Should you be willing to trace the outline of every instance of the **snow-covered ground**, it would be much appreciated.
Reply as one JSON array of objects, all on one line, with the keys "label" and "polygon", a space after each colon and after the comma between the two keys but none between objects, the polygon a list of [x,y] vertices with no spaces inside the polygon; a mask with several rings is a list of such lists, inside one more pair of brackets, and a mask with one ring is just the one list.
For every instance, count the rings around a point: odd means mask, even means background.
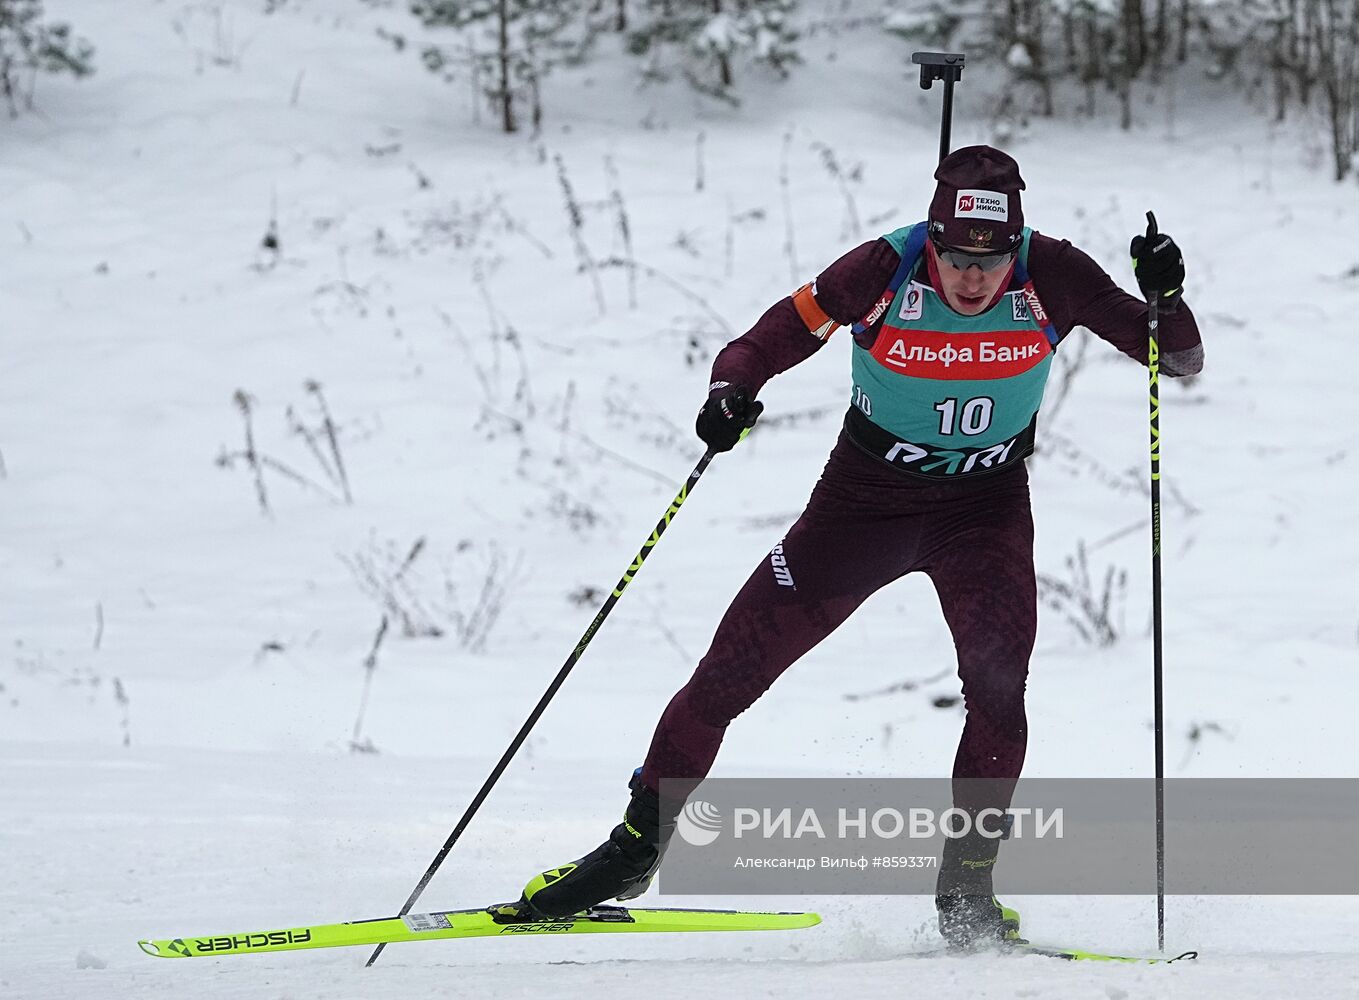
[{"label": "snow-covered ground", "polygon": [[[442,85],[374,29],[411,30],[399,8],[300,0],[266,18],[257,2],[190,5],[48,3],[98,45],[98,76],[82,84],[39,81],[40,114],[0,125],[0,347],[0,850],[0,996],[45,997],[580,995],[598,992],[1071,996],[1338,996],[1359,993],[1359,910],[1346,898],[1170,899],[1167,947],[1204,951],[1196,966],[1104,968],[1044,961],[905,958],[935,941],[926,897],[758,900],[822,912],[825,923],[806,932],[728,937],[445,942],[390,949],[372,971],[353,949],[169,964],[142,955],[137,938],[379,916],[395,911],[702,451],[690,430],[714,350],[849,246],[919,217],[932,189],[940,92],[922,92],[906,70],[907,46],[862,35],[823,38],[787,86],[752,80],[742,109],[719,109],[604,67],[551,82],[541,142],[472,124],[467,87]],[[1349,351],[1359,293],[1359,191],[1330,183],[1318,140],[1264,123],[1224,91],[1187,99],[1188,75],[1175,106],[1143,106],[1132,134],[1093,122],[1043,122],[1004,143],[1022,163],[1029,223],[1082,245],[1127,285],[1126,245],[1150,208],[1182,244],[1209,362],[1202,378],[1163,388],[1167,761],[1172,776],[1354,777],[1359,540],[1348,518],[1358,462]],[[616,818],[659,711],[701,654],[726,603],[800,509],[834,438],[848,391],[844,336],[763,392],[768,417],[746,445],[715,462],[420,905],[446,909],[511,898],[530,874],[594,846]],[[1126,569],[1113,646],[1089,647],[1058,611],[1045,612],[1030,680],[1030,776],[1148,775],[1152,762],[1145,374],[1095,341],[1064,399],[1050,389],[1043,453],[1032,462],[1040,572],[1060,578],[1083,541],[1094,580]],[[878,595],[732,727],[717,768],[721,775],[946,774],[961,716],[931,701],[957,692],[951,645],[928,584],[908,579]],[[1044,897],[1019,900],[1034,938],[1124,952],[1155,946],[1154,900]],[[359,733],[354,729],[382,607],[359,583],[366,571],[395,583],[401,607],[443,637],[405,638],[395,615],[380,645]],[[315,380],[335,422],[352,504],[342,494],[294,424],[320,426]],[[986,141],[990,85],[980,73],[960,86],[954,143]],[[257,452],[317,484],[309,488],[266,466],[269,517],[257,503],[236,391],[248,392]],[[581,237],[593,258],[636,257],[635,308],[626,270],[580,271],[561,177],[583,207]],[[489,582],[500,612],[488,632],[476,627],[478,597]],[[732,900],[657,895],[656,905],[734,905]],[[912,691],[849,700],[908,679],[926,679]],[[280,253],[259,247],[274,216]]]}]

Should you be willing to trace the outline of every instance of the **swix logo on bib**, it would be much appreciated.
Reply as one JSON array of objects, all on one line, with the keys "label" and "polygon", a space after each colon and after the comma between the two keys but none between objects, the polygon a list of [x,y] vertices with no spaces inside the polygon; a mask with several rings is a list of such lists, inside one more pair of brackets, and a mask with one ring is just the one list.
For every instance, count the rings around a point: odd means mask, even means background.
[{"label": "swix logo on bib", "polygon": [[892,301],[895,296],[894,292],[888,290],[883,294],[870,312],[863,321],[865,325],[870,327],[880,319],[890,306]]},{"label": "swix logo on bib", "polygon": [[1039,323],[1048,323],[1048,318],[1039,300],[1031,282],[1024,288],[1024,293],[1026,301],[1029,305],[1033,316]]},{"label": "swix logo on bib", "polygon": [[1037,366],[1049,355],[1050,347],[1043,333],[1037,329],[1000,331],[978,334],[915,330],[900,334],[895,330],[887,330],[874,344],[870,352],[873,358],[891,370],[904,375],[922,378],[952,380],[983,380],[1005,378],[1022,374]]},{"label": "swix logo on bib", "polygon": [[957,192],[955,208],[955,218],[981,218],[999,221],[1008,221],[1008,196],[1003,193],[974,189],[964,189]]}]

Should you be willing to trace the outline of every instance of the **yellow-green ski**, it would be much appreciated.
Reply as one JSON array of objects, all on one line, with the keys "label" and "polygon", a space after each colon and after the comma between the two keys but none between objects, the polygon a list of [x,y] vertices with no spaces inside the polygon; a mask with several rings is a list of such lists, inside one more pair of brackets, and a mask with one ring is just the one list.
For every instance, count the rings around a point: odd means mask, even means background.
[{"label": "yellow-green ski", "polygon": [[635,933],[781,930],[814,926],[821,921],[816,913],[636,908],[598,906],[576,916],[551,919],[526,919],[514,903],[489,908],[414,914],[398,917],[230,934],[191,936],[138,941],[140,948],[149,955],[166,958],[204,957],[453,938],[596,933]]},{"label": "yellow-green ski", "polygon": [[1092,961],[1143,964],[1163,964],[1196,959],[1199,954],[1195,951],[1188,951],[1175,956],[1157,956],[1149,957],[1113,955],[1082,950],[1032,944],[1028,942],[1008,942],[1002,945],[1002,950],[1019,954],[1032,954],[1072,961]]},{"label": "yellow-green ski", "polygon": [[1018,937],[1000,941],[980,942],[971,948],[947,947],[924,951],[915,951],[907,953],[910,958],[961,958],[995,956],[1015,956],[1034,955],[1069,961],[1090,961],[1132,964],[1166,964],[1197,959],[1198,951],[1188,951],[1173,955],[1139,956],[1116,955],[1086,950],[1034,943]]}]

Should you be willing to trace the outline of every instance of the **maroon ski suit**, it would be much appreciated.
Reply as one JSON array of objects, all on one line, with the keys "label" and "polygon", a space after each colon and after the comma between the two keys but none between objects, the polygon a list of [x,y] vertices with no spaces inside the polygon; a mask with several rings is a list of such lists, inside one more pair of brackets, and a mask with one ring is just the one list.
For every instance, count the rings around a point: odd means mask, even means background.
[{"label": "maroon ski suit", "polygon": [[[771,555],[760,563],[732,602],[690,681],[673,696],[655,731],[640,780],[654,790],[665,777],[699,781],[709,772],[729,723],[750,705],[794,662],[833,631],[871,594],[902,575],[920,570],[932,579],[955,644],[967,718],[954,762],[954,779],[992,778],[986,802],[955,801],[961,808],[1006,807],[1024,760],[1027,730],[1023,693],[1036,629],[1036,585],[1032,554],[1033,528],[1024,462],[991,474],[944,481],[918,478],[864,452],[842,431],[805,510]],[[1144,365],[1148,359],[1147,306],[1123,290],[1087,255],[1067,242],[1033,234],[1028,273],[1060,337],[1080,324]],[[751,330],[722,349],[712,369],[712,382],[747,386],[753,396],[770,378],[807,358],[826,342],[813,335],[791,296],[772,306]],[[900,261],[897,251],[882,238],[851,250],[817,277],[815,301],[833,321],[847,326],[864,317],[878,301]],[[1161,371],[1170,376],[1194,374],[1202,367],[1201,337],[1187,304],[1160,316]]]}]

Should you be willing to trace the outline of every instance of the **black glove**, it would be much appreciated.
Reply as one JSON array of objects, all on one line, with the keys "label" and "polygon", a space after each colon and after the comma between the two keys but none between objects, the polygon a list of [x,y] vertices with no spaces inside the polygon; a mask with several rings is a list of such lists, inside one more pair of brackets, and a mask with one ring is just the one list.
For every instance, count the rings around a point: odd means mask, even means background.
[{"label": "black glove", "polygon": [[1180,249],[1170,236],[1158,232],[1154,213],[1147,212],[1148,226],[1145,236],[1137,236],[1132,239],[1130,249],[1136,279],[1144,295],[1149,298],[1153,293],[1158,295],[1160,308],[1170,312],[1179,304],[1182,294],[1185,270]]},{"label": "black glove", "polygon": [[739,442],[749,428],[753,426],[764,408],[762,403],[750,399],[749,390],[743,386],[724,386],[708,399],[699,412],[696,422],[696,433],[714,453],[729,451]]}]

